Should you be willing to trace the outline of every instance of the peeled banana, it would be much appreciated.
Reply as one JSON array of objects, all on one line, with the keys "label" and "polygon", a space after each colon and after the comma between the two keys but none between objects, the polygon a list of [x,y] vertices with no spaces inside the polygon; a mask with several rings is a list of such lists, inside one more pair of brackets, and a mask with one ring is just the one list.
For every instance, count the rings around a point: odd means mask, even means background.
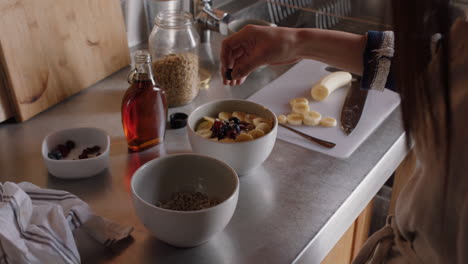
[{"label": "peeled banana", "polygon": [[320,123],[321,119],[321,114],[315,111],[310,111],[303,114],[303,121],[305,125],[314,126],[318,125]]},{"label": "peeled banana", "polygon": [[241,121],[244,121],[245,119],[246,113],[244,112],[238,112],[236,111],[232,113],[232,117],[236,117],[237,118]]},{"label": "peeled banana", "polygon": [[302,103],[295,103],[292,107],[293,114],[294,113],[298,113],[302,114],[306,113],[310,110],[309,105],[310,104],[306,103],[300,102]]},{"label": "peeled banana", "polygon": [[314,100],[321,101],[328,97],[330,94],[338,88],[342,87],[350,83],[352,79],[352,75],[350,73],[342,71],[338,71],[330,74],[325,77],[319,82],[312,87],[311,92],[312,97]]},{"label": "peeled banana", "polygon": [[252,135],[244,133],[239,134],[235,139],[235,142],[238,142],[249,141],[254,139]]},{"label": "peeled banana", "polygon": [[279,123],[284,124],[288,123],[287,122],[287,116],[285,115],[279,115],[277,118]]},{"label": "peeled banana", "polygon": [[228,121],[232,116],[233,115],[229,112],[221,112],[218,114],[218,118],[224,121]]},{"label": "peeled banana", "polygon": [[270,124],[266,123],[260,123],[254,127],[257,128],[254,130],[260,130],[264,132],[264,134],[265,134],[271,131],[271,127]]},{"label": "peeled banana", "polygon": [[235,142],[235,140],[231,138],[224,138],[220,140],[218,140],[218,142],[229,143]]},{"label": "peeled banana", "polygon": [[304,103],[309,104],[309,103],[308,99],[304,97],[299,97],[301,98],[295,98],[290,100],[289,102],[291,107],[293,107],[294,104],[299,103]]},{"label": "peeled banana", "polygon": [[257,116],[253,114],[246,114],[244,120],[242,121],[249,123],[253,123],[253,121],[256,117],[257,119]]},{"label": "peeled banana", "polygon": [[265,118],[259,117],[253,119],[253,124],[256,126],[261,123],[266,123],[270,124],[271,122],[271,121]]},{"label": "peeled banana", "polygon": [[287,116],[287,120],[289,124],[294,125],[302,125],[303,119],[303,115],[301,114],[296,113],[292,113]]},{"label": "peeled banana", "polygon": [[320,125],[324,127],[335,127],[337,123],[336,119],[331,117],[327,117],[323,118],[320,122]]},{"label": "peeled banana", "polygon": [[213,127],[213,122],[208,121],[204,121],[202,122],[197,126],[196,130],[199,131],[197,130],[211,129],[212,125]]},{"label": "peeled banana", "polygon": [[215,122],[215,118],[207,116],[204,116],[203,119],[210,122],[214,123]]},{"label": "peeled banana", "polygon": [[197,134],[202,137],[205,138],[210,138],[212,134],[212,131],[209,129],[200,129],[202,130],[197,130],[196,133]]},{"label": "peeled banana", "polygon": [[263,136],[266,133],[263,130],[259,129],[255,129],[248,132],[249,136],[250,135],[255,139]]}]

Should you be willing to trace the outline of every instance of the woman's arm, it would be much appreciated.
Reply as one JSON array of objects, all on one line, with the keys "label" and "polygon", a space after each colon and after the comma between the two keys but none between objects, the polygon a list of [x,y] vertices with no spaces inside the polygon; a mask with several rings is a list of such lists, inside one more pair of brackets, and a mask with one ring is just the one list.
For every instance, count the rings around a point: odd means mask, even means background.
[{"label": "woman's arm", "polygon": [[360,35],[339,31],[316,29],[295,29],[296,52],[301,58],[305,58],[317,60],[346,71],[361,75],[363,71],[363,54],[366,46],[367,38],[365,35]]},{"label": "woman's arm", "polygon": [[[363,55],[367,40],[366,36],[337,31],[325,30],[318,29],[286,28],[281,27],[277,28],[250,25],[245,27],[237,33],[230,36],[223,41],[221,52],[221,60],[224,82],[226,84],[232,85],[241,84],[250,73],[258,67],[267,64],[278,64],[291,63],[304,58],[313,59],[318,60],[344,70],[358,74],[362,74],[363,68]],[[226,69],[232,69],[232,76],[233,80],[227,80],[225,74]]]}]

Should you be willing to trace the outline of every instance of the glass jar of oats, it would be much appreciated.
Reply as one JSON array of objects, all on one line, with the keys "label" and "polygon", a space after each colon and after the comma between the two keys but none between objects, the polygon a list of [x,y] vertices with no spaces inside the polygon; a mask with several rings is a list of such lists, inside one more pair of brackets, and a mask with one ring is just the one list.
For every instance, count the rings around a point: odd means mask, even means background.
[{"label": "glass jar of oats", "polygon": [[159,13],[154,20],[155,24],[149,38],[149,49],[153,59],[153,70],[156,82],[166,91],[166,96],[168,107],[174,107],[184,105],[189,103],[198,95],[199,89],[199,64],[198,53],[199,37],[192,23],[192,15],[186,12],[177,10],[166,10]]}]

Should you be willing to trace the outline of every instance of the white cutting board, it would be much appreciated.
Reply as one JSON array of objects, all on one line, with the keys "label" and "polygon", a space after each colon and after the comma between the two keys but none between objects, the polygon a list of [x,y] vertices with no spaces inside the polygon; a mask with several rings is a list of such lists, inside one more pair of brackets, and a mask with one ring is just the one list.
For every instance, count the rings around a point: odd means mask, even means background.
[{"label": "white cutting board", "polygon": [[398,94],[387,89],[382,92],[378,91],[369,91],[366,103],[360,120],[357,126],[352,133],[348,136],[341,130],[340,117],[343,104],[349,87],[345,87],[334,91],[330,96],[323,101],[319,102],[313,100],[310,93],[311,87],[322,78],[331,73],[325,70],[328,65],[323,63],[311,60],[303,60],[293,67],[288,71],[250,97],[248,100],[259,103],[269,108],[277,115],[290,113],[291,109],[289,105],[289,100],[298,97],[305,97],[309,99],[310,109],[321,113],[323,117],[330,116],[337,119],[337,126],[332,128],[326,128],[318,126],[291,126],[302,132],[318,138],[337,143],[333,149],[328,149],[307,140],[298,135],[279,126],[278,134],[278,138],[294,144],[332,156],[343,159],[349,157],[366,139],[394,110],[400,103],[400,98]]}]

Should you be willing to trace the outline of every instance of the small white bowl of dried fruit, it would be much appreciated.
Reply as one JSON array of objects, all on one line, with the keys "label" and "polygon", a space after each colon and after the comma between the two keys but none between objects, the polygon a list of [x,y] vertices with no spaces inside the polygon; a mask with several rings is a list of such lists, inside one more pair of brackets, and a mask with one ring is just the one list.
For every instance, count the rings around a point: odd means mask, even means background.
[{"label": "small white bowl of dried fruit", "polygon": [[42,144],[42,153],[43,159],[50,174],[59,178],[71,179],[84,178],[96,175],[104,170],[108,167],[109,159],[110,139],[106,132],[97,128],[84,127],[82,128],[72,128],[53,132],[46,136]]},{"label": "small white bowl of dried fruit", "polygon": [[277,133],[277,119],[274,113],[267,108],[259,104],[245,100],[222,100],[205,104],[192,111],[188,119],[188,137],[192,148],[194,152],[214,157],[219,159],[225,162],[232,167],[240,175],[248,174],[251,171],[262,164],[270,154],[275,144]]}]

